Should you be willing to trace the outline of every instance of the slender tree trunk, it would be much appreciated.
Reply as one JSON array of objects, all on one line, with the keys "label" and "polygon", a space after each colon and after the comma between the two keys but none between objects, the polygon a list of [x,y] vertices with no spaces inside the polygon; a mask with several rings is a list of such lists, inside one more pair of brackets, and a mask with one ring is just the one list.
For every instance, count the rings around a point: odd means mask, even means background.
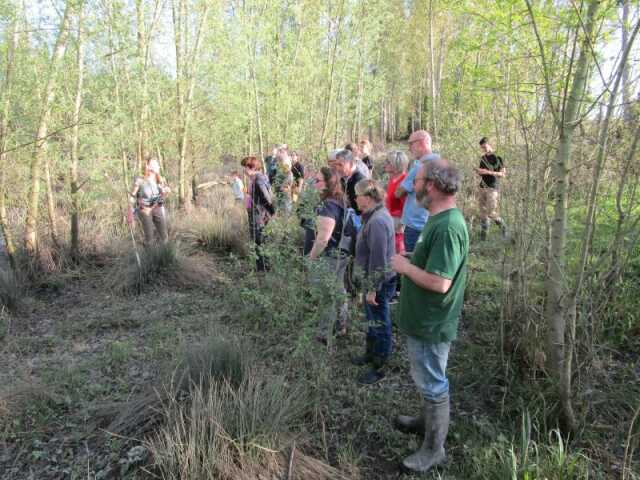
[{"label": "slender tree trunk", "polygon": [[633,207],[633,202],[626,210],[623,206],[623,199],[630,173],[640,141],[640,124],[637,124],[635,130],[632,143],[620,173],[620,181],[616,195],[616,205],[617,217],[616,228],[614,236],[614,241],[610,250],[611,254],[611,259],[609,268],[611,272],[614,272],[614,277],[618,275],[615,272],[619,271],[619,259],[623,246],[624,237],[625,231],[623,227]]},{"label": "slender tree trunk", "polygon": [[254,101],[256,120],[256,126],[258,135],[258,139],[259,155],[263,155],[265,151],[265,147],[262,127],[260,103],[260,99],[256,75],[255,61],[256,63],[255,49],[256,47],[254,45],[252,52],[252,63],[250,67],[250,71],[252,83]]},{"label": "slender tree trunk", "polygon": [[437,96],[436,73],[433,27],[434,26],[433,15],[433,0],[429,0],[428,7],[428,12],[429,30],[428,41],[430,72],[430,92],[431,98],[430,121],[431,125],[429,127],[433,141],[437,138],[436,110],[437,106]]},{"label": "slender tree trunk", "polygon": [[[116,48],[113,33],[113,25],[114,21],[113,6],[113,2],[106,2],[107,12],[109,19],[108,32],[108,36],[110,55],[109,55],[111,71],[114,83],[114,90],[116,105],[120,108],[124,107],[121,96],[120,77],[116,63],[115,56]],[[121,168],[124,192],[128,192],[130,187],[129,168],[129,161],[127,153],[127,148],[124,141],[125,135],[123,126],[123,122],[119,122],[118,127],[121,163]]]},{"label": "slender tree trunk", "polygon": [[[173,0],[173,17],[175,37],[176,65],[176,97],[178,114],[177,139],[179,158],[179,200],[181,208],[187,208],[189,203],[186,186],[186,169],[190,121],[191,117],[191,103],[195,86],[195,75],[200,44],[209,8],[207,2],[204,3],[195,35],[194,44],[190,52],[188,34],[189,30],[186,0]],[[197,183],[195,168],[193,168],[192,187],[192,195],[195,202],[197,194],[195,187]]]},{"label": "slender tree trunk", "polygon": [[[337,59],[337,52],[340,42],[340,35],[343,18],[344,0],[342,0],[339,9],[338,17],[336,19],[337,25],[335,31],[335,39],[328,59],[329,73],[327,93],[325,100],[325,105],[322,123],[320,142],[320,149],[325,148],[325,140],[327,135],[332,99],[334,91],[335,75],[335,70]],[[332,29],[330,25],[328,29]]]},{"label": "slender tree trunk", "polygon": [[48,149],[46,142],[43,146],[44,156],[44,170],[46,193],[47,212],[50,226],[50,232],[52,243],[58,250],[61,245],[59,239],[58,229],[57,226],[58,222],[52,184],[50,162],[50,157],[46,154]]},{"label": "slender tree trunk", "polygon": [[[184,142],[186,145],[190,131],[192,115],[192,110],[191,106],[194,94],[199,52],[204,29],[207,24],[207,19],[209,8],[209,2],[204,2],[200,18],[200,22],[197,30],[193,48],[190,57],[190,61],[188,67],[188,83],[187,96],[185,104],[184,133],[185,137]],[[197,171],[195,163],[195,155],[192,155],[192,197],[194,204],[197,203]]]},{"label": "slender tree trunk", "polygon": [[[623,112],[623,117],[626,122],[632,122],[631,95],[630,72],[630,65],[626,62],[622,74],[622,90]],[[630,17],[630,0],[622,0],[622,31],[621,38],[622,42],[621,47],[622,51],[626,50],[629,43]]]},{"label": "slender tree trunk", "polygon": [[140,174],[144,162],[146,135],[146,129],[148,105],[147,99],[148,85],[146,62],[146,39],[145,6],[144,0],[136,0],[137,47],[137,53],[141,75],[141,102],[138,111],[136,143],[136,171]]},{"label": "slender tree trunk", "polygon": [[71,148],[70,181],[71,207],[71,254],[73,258],[77,260],[79,255],[80,234],[79,207],[79,183],[78,174],[79,152],[79,125],[82,102],[84,74],[83,15],[83,7],[82,2],[78,6],[78,18],[77,51],[76,59],[77,69],[76,92],[73,116],[73,120],[74,126],[72,131]]},{"label": "slender tree trunk", "polygon": [[[551,229],[549,270],[546,284],[547,298],[545,309],[545,316],[549,326],[549,347],[551,367],[558,383],[558,390],[561,407],[561,424],[565,432],[574,431],[577,424],[571,400],[573,345],[572,338],[574,331],[567,332],[567,314],[572,315],[569,310],[575,310],[575,305],[568,304],[566,296],[566,253],[569,177],[571,169],[571,155],[573,135],[578,123],[586,83],[588,76],[588,62],[595,22],[595,16],[600,4],[600,0],[590,0],[585,18],[583,37],[572,83],[566,99],[565,108],[561,119],[558,149],[552,166],[554,207],[554,213]],[[582,30],[579,26],[576,35]]]},{"label": "slender tree trunk", "polygon": [[184,130],[185,100],[185,96],[183,88],[184,75],[183,54],[184,49],[183,44],[183,25],[185,13],[185,0],[173,0],[172,6],[174,30],[175,49],[176,61],[176,96],[177,118],[177,143],[179,160],[178,189],[179,204],[181,208],[186,208],[188,201],[186,183],[186,146]]},{"label": "slender tree trunk", "polygon": [[72,1],[67,1],[54,47],[53,54],[49,66],[44,92],[42,105],[30,168],[30,188],[28,197],[26,221],[24,237],[25,249],[30,256],[34,256],[37,250],[38,239],[37,234],[37,227],[39,208],[40,184],[41,169],[46,151],[45,146],[52,106],[55,98],[56,76],[56,68],[65,51],[68,34],[68,27]]},{"label": "slender tree trunk", "polygon": [[16,247],[9,227],[6,210],[6,201],[7,197],[6,184],[6,178],[8,158],[5,152],[8,144],[9,130],[9,116],[11,101],[11,94],[15,57],[18,41],[18,30],[16,27],[16,21],[14,18],[7,31],[9,42],[6,59],[4,80],[0,94],[1,101],[0,122],[0,228],[2,232],[5,247],[11,268],[16,272]]}]

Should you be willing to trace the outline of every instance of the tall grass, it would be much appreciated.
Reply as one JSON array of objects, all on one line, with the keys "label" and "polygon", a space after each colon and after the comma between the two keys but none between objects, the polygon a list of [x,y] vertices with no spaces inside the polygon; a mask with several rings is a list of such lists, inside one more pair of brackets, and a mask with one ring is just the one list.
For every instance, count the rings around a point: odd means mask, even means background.
[{"label": "tall grass", "polygon": [[157,384],[151,385],[142,393],[123,404],[108,405],[104,407],[98,416],[112,419],[107,430],[116,434],[136,438],[142,438],[151,433],[162,421],[162,406],[190,398],[191,389],[195,386],[206,389],[212,382],[223,381],[236,386],[244,380],[253,358],[239,341],[218,336],[205,339],[202,343],[186,345],[179,364],[162,377]]},{"label": "tall grass", "polygon": [[195,208],[186,216],[176,217],[173,223],[177,237],[184,241],[184,243],[198,249],[213,253],[231,253],[241,256],[246,256],[249,252],[249,241],[247,221],[247,215],[244,205],[234,200],[227,186],[220,186],[224,188],[217,188],[207,191],[201,195],[199,207]]},{"label": "tall grass", "polygon": [[534,439],[535,429],[528,412],[522,413],[520,436],[517,441],[509,442],[505,437],[501,436],[490,446],[484,449],[480,449],[481,453],[474,456],[475,473],[474,478],[490,479],[535,480],[584,480],[590,477],[591,467],[589,459],[579,451],[572,451],[568,443],[557,430],[552,430],[547,439],[542,438],[538,441]]},{"label": "tall grass", "polygon": [[219,336],[210,338],[201,344],[185,348],[184,358],[171,375],[129,402],[108,407],[109,413],[119,412],[106,430],[120,436],[144,440],[156,463],[151,467],[164,479],[225,479],[286,478],[295,479],[340,479],[344,477],[333,468],[300,452],[295,449],[295,432],[302,423],[306,405],[301,390],[292,386],[281,376],[270,376],[256,366],[249,348],[236,340],[228,340]]},{"label": "tall grass", "polygon": [[198,249],[213,253],[231,253],[241,256],[246,256],[249,252],[249,240],[246,213],[242,207],[234,205],[227,211],[211,211],[199,208],[193,211],[177,225],[181,231],[179,235],[186,243]]},{"label": "tall grass", "polygon": [[196,258],[187,256],[178,244],[171,242],[164,245],[156,245],[145,248],[116,259],[105,279],[106,286],[113,291],[127,295],[137,295],[154,286],[167,286],[182,287],[207,286],[212,283],[214,269],[211,261],[203,257]]},{"label": "tall grass", "polygon": [[203,479],[216,478],[227,479],[258,478],[258,473],[283,472],[283,461],[280,449],[287,445],[287,440],[291,430],[300,420],[303,409],[299,392],[291,392],[282,377],[266,378],[253,369],[237,387],[226,381],[211,382],[208,386],[193,384],[189,407],[183,408],[174,400],[165,406],[166,424],[150,442],[150,448],[164,479]]}]

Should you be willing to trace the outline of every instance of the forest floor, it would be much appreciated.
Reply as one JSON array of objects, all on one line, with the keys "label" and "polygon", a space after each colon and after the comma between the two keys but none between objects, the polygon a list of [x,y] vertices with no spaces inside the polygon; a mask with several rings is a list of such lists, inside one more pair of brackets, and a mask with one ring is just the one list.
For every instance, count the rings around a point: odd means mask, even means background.
[{"label": "forest floor", "polygon": [[[355,381],[361,370],[348,361],[364,349],[364,328],[356,306],[349,335],[336,341],[329,349],[301,337],[302,328],[292,324],[266,325],[245,316],[251,296],[243,292],[260,288],[277,289],[268,279],[246,274],[247,262],[219,257],[210,285],[193,289],[156,288],[137,296],[116,295],[104,288],[104,272],[99,268],[67,274],[33,292],[19,315],[4,318],[0,361],[0,416],[0,479],[67,479],[154,478],[145,466],[152,461],[145,449],[135,449],[145,439],[126,438],[108,432],[108,410],[157,383],[182,353],[209,336],[232,334],[246,340],[264,367],[287,376],[310,406],[310,421],[300,427],[299,441],[306,453],[337,467],[350,479],[412,479],[398,470],[399,461],[419,446],[419,438],[395,431],[391,421],[398,412],[417,412],[420,402],[409,374],[404,342],[395,329],[396,349],[383,380],[374,386],[361,386]],[[640,361],[637,352],[607,350],[579,381],[583,430],[569,447],[557,441],[545,423],[552,415],[550,387],[539,371],[504,357],[500,343],[499,296],[502,266],[492,258],[509,246],[496,239],[491,248],[474,249],[471,256],[471,280],[459,337],[451,352],[449,370],[452,386],[452,424],[448,440],[448,461],[424,478],[507,478],[513,468],[521,474],[533,463],[580,463],[593,478],[622,478],[627,433],[640,393]],[[525,436],[538,453],[528,464],[521,443]],[[565,458],[554,458],[565,448]]]}]

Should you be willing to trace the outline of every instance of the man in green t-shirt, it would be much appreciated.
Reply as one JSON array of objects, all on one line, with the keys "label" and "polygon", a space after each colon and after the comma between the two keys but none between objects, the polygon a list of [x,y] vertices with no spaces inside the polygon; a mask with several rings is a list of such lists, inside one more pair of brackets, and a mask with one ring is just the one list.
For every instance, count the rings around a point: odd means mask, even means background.
[{"label": "man in green t-shirt", "polygon": [[455,194],[460,189],[462,177],[460,171],[445,160],[435,160],[422,166],[415,179],[416,198],[430,213],[429,219],[422,231],[410,260],[400,255],[391,258],[391,268],[403,276],[399,310],[399,328],[407,335],[408,349],[412,377],[424,399],[424,414],[418,417],[398,416],[395,421],[399,429],[410,431],[424,431],[424,440],[419,450],[403,460],[404,467],[413,471],[424,472],[445,460],[444,446],[449,424],[449,382],[445,374],[450,344],[456,337],[457,327],[463,304],[469,243],[468,233],[462,213],[456,206]]}]

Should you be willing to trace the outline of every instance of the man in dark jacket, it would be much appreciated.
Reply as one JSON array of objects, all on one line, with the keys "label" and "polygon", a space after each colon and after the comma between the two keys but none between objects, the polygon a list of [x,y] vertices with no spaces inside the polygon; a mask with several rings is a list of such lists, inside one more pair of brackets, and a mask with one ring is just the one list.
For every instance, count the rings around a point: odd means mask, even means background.
[{"label": "man in dark jacket", "polygon": [[479,168],[476,169],[476,173],[480,176],[481,180],[479,187],[479,193],[478,200],[480,213],[481,229],[481,240],[485,240],[488,228],[491,220],[501,228],[502,236],[506,237],[507,233],[505,224],[499,213],[499,198],[500,180],[506,176],[506,171],[504,167],[503,159],[495,154],[489,142],[487,137],[483,137],[479,143],[483,154],[481,157]]},{"label": "man in dark jacket", "polygon": [[362,212],[360,210],[356,201],[355,185],[361,180],[365,178],[363,174],[356,168],[355,159],[351,151],[344,149],[337,152],[336,155],[335,168],[337,173],[341,176],[345,193],[347,197],[349,207],[355,210],[356,214],[360,216]]}]

